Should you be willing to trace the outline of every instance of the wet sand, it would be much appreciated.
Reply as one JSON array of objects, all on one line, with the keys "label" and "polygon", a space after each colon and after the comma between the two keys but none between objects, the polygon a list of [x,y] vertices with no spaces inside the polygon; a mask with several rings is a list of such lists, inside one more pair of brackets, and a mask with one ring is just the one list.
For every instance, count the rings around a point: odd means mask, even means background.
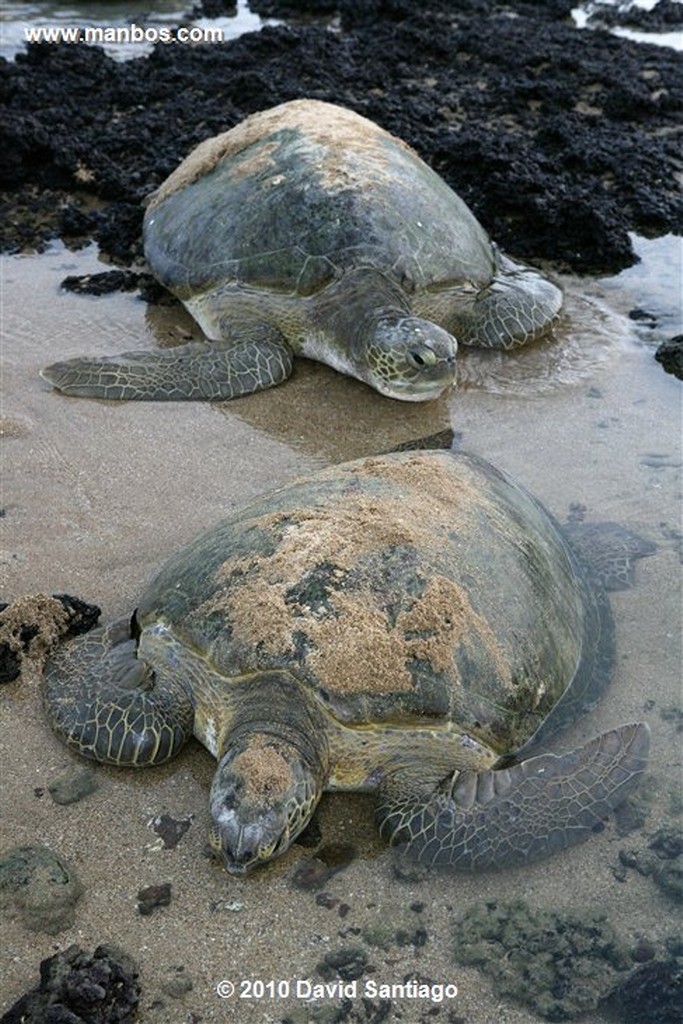
[{"label": "wet sand", "polygon": [[[63,276],[95,270],[94,255],[60,250],[40,257],[10,258],[5,266],[5,364],[3,384],[3,570],[8,598],[37,591],[68,591],[101,605],[104,622],[131,611],[145,579],[181,543],[251,497],[314,467],[392,445],[452,425],[468,447],[510,471],[564,520],[573,501],[587,505],[587,519],[616,519],[659,544],[656,554],[638,564],[636,588],[613,596],[619,640],[614,684],[598,709],[557,741],[562,750],[618,723],[647,718],[654,734],[650,772],[651,812],[643,831],[622,839],[612,823],[586,844],[542,865],[476,878],[435,875],[421,881],[399,881],[375,833],[369,796],[325,796],[318,817],[323,842],[353,843],[356,857],[318,892],[295,889],[291,875],[308,851],[297,845],[281,860],[246,880],[230,878],[203,855],[213,759],[194,742],[167,767],[137,772],[95,767],[99,790],[71,807],[54,805],[45,787],[78,760],[52,735],[43,715],[35,676],[4,688],[1,714],[2,847],[42,842],[71,860],[85,886],[73,927],[55,936],[30,932],[11,912],[5,924],[0,1006],[4,1009],[36,982],[39,960],[76,942],[89,952],[101,942],[113,942],[138,961],[143,992],[140,1021],[162,1023],[311,1021],[312,1008],[301,1002],[221,1000],[215,992],[219,980],[287,980],[316,977],[315,966],[331,951],[360,944],[370,957],[363,977],[396,984],[415,971],[435,982],[458,984],[458,996],[443,1006],[437,1020],[530,1024],[538,1018],[526,1007],[498,1000],[484,974],[454,964],[451,952],[453,919],[479,900],[525,898],[533,907],[604,911],[630,950],[645,936],[663,958],[666,938],[680,930],[671,902],[649,880],[632,871],[620,883],[611,872],[620,848],[640,846],[671,814],[671,796],[678,788],[680,761],[675,726],[661,711],[680,701],[680,567],[674,541],[680,495],[680,383],[662,374],[647,349],[633,342],[627,320],[571,298],[574,315],[554,342],[506,364],[477,355],[463,358],[463,385],[445,400],[420,406],[393,402],[322,367],[301,362],[293,379],[278,389],[225,405],[108,403],[64,399],[39,379],[38,369],[58,357],[147,346],[189,326],[180,310],[148,312],[135,296],[81,297],[58,291]],[[372,946],[366,929],[387,921],[425,934],[408,945]],[[192,823],[174,850],[162,849],[150,820],[163,813]],[[139,888],[166,881],[172,885],[171,905],[142,917],[135,906]],[[397,1001],[391,1019],[431,1020],[429,1001]],[[179,965],[194,987],[179,999],[163,988]],[[374,1020],[358,998],[343,1020]],[[601,290],[583,281],[582,292]]]}]

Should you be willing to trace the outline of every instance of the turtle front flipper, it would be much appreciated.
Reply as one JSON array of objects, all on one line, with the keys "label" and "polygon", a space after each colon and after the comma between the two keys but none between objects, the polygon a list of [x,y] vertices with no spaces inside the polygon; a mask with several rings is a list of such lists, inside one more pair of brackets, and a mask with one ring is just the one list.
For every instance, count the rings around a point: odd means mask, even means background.
[{"label": "turtle front flipper", "polygon": [[229,345],[199,342],[159,351],[125,353],[117,356],[95,358],[79,357],[52,364],[42,371],[41,375],[62,393],[73,396],[122,400],[172,401],[181,400],[227,400],[277,385],[291,375],[293,359],[291,349],[284,341],[268,337],[248,340]]},{"label": "turtle front flipper", "polygon": [[544,335],[558,316],[563,305],[563,295],[561,289],[535,269],[514,262],[496,250],[496,269],[491,281],[471,296],[469,303],[458,308],[452,328],[459,343],[478,347],[508,350],[518,348]]},{"label": "turtle front flipper", "polygon": [[637,785],[646,764],[649,748],[649,728],[641,722],[605,733],[576,750],[563,755],[543,754],[503,770],[467,771],[440,785],[426,802],[406,794],[396,800],[396,780],[390,784],[393,795],[382,794],[376,817],[382,837],[401,847],[424,864],[473,871],[519,866],[540,859],[587,839],[610,811],[620,804]]},{"label": "turtle front flipper", "polygon": [[45,671],[43,694],[47,716],[57,734],[69,746],[85,757],[120,766],[143,766],[160,764],[173,757],[193,733],[194,708],[181,672],[165,671],[163,666],[152,666],[137,656],[137,645],[131,634],[128,620],[121,620],[111,625],[99,628],[60,647],[48,662]]}]

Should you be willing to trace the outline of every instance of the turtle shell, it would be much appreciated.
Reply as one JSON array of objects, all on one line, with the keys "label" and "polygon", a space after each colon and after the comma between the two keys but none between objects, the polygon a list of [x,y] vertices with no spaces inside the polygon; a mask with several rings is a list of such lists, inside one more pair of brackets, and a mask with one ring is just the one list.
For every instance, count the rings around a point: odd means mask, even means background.
[{"label": "turtle shell", "polygon": [[338,106],[300,99],[251,116],[230,131],[199,145],[151,198],[144,224],[145,253],[151,268],[160,281],[183,300],[230,283],[305,297],[319,292],[351,268],[370,267],[390,277],[407,290],[446,288],[465,279],[486,284],[493,274],[494,258],[489,238],[462,200],[404,143],[361,116]]},{"label": "turtle shell", "polygon": [[598,652],[601,606],[552,518],[530,495],[484,461],[469,455],[432,451],[372,457],[328,469],[264,497],[204,533],[171,560],[148,587],[137,613],[142,626],[163,620],[181,642],[202,653],[225,680],[226,696],[237,677],[269,670],[288,670],[339,721],[346,724],[439,725],[449,721],[501,753],[517,748],[532,736],[578,675],[589,678]]}]

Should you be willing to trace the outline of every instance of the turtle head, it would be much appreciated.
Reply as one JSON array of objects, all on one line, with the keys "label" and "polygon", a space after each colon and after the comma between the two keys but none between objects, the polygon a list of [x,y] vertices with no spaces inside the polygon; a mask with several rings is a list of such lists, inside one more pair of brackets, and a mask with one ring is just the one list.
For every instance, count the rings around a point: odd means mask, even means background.
[{"label": "turtle head", "polygon": [[309,821],[322,792],[323,784],[320,771],[307,763],[300,750],[291,743],[263,733],[253,733],[244,741],[232,746],[219,762],[210,793],[211,826],[209,843],[215,855],[221,859],[226,870],[232,874],[244,874],[284,853]]},{"label": "turtle head", "polygon": [[381,393],[390,397],[407,401],[423,401],[435,398],[455,381],[457,342],[451,334],[430,321],[406,315],[379,316],[369,337],[366,350],[368,382]]}]

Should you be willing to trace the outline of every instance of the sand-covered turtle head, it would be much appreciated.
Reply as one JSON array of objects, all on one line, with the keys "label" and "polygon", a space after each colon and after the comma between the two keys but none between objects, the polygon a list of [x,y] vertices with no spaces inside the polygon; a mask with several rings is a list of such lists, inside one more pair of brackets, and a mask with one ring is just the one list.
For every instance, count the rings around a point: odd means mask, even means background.
[{"label": "sand-covered turtle head", "polygon": [[455,382],[457,343],[452,335],[432,322],[415,317],[394,315],[379,318],[373,331],[368,335],[365,354],[367,361],[367,381],[381,393],[393,398],[416,401],[434,398]]},{"label": "sand-covered turtle head", "polygon": [[283,740],[253,732],[245,741],[232,746],[220,762],[211,788],[210,807],[212,819],[209,842],[214,853],[221,859],[226,870],[232,874],[244,874],[284,853],[307,824],[320,797],[322,789],[320,774],[307,765],[299,749]]}]

